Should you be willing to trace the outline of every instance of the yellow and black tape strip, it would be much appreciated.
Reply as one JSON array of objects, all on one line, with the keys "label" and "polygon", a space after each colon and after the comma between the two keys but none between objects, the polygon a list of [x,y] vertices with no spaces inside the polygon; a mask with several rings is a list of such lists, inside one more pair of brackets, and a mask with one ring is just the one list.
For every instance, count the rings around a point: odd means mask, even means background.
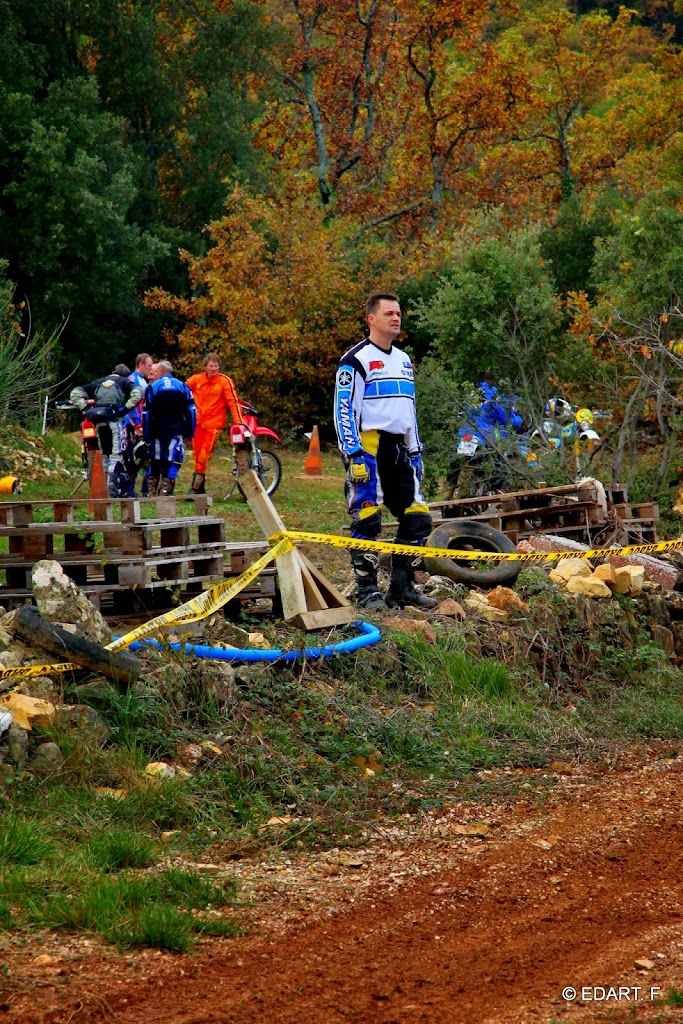
[{"label": "yellow and black tape strip", "polygon": [[79,670],[80,666],[74,663],[67,662],[50,665],[36,665],[9,667],[0,669],[0,679],[21,679],[44,676],[71,671]]},{"label": "yellow and black tape strip", "polygon": [[419,547],[391,542],[363,540],[347,537],[303,531],[283,531],[269,538],[270,543],[276,543],[287,537],[295,541],[323,544],[336,547],[399,554],[420,555],[428,557],[444,557],[461,560],[479,561],[483,560],[535,562],[554,561],[574,557],[584,559],[599,557],[607,558],[621,555],[650,554],[683,548],[683,539],[644,544],[588,550],[520,553],[510,553],[467,551],[449,548]]},{"label": "yellow and black tape strip", "polygon": [[257,560],[236,579],[222,582],[194,597],[179,607],[158,616],[105,646],[107,650],[114,651],[127,647],[134,642],[148,637],[167,625],[193,622],[208,617],[239,594],[241,590],[257,576],[265,566],[282,554],[293,549],[295,545],[289,537],[281,537],[272,548]]},{"label": "yellow and black tape strip", "polygon": [[[144,639],[169,624],[193,622],[209,616],[231,600],[260,573],[263,568],[280,555],[293,549],[295,545],[291,539],[283,538],[234,580],[226,580],[203,592],[177,608],[156,617],[139,627],[109,644],[106,649],[113,652],[129,646],[134,641]],[[29,665],[0,669],[0,679],[22,679],[65,672],[80,669],[79,665],[72,663],[61,663],[52,665]]]}]

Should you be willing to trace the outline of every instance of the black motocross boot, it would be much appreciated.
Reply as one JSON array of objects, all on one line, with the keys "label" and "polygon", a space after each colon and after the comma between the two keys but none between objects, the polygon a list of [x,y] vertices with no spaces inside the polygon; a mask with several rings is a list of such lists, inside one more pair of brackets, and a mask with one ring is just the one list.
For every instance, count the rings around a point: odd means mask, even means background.
[{"label": "black motocross boot", "polygon": [[194,471],[191,484],[188,494],[205,494],[205,474],[196,472]]},{"label": "black motocross boot", "polygon": [[387,604],[378,588],[377,575],[378,557],[373,553],[357,551],[351,551],[351,559],[356,581],[356,603],[358,607],[370,610],[387,611]]},{"label": "black motocross boot", "polygon": [[421,556],[393,555],[390,584],[385,603],[390,607],[396,607],[403,608],[408,605],[425,609],[431,609],[437,606],[438,601],[423,594],[415,587],[414,576],[416,566],[420,564]]}]

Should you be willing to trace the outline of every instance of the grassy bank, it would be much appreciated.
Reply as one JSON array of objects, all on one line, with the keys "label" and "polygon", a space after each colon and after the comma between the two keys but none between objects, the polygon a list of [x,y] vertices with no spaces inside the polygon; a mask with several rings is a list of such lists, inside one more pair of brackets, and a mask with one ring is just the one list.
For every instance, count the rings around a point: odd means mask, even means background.
[{"label": "grassy bank", "polygon": [[[354,843],[371,820],[430,810],[466,796],[483,801],[521,786],[541,800],[550,782],[534,770],[556,761],[579,761],[613,754],[636,741],[665,743],[671,753],[683,742],[683,674],[653,642],[641,607],[627,597],[604,604],[568,601],[548,581],[543,569],[524,569],[516,589],[528,606],[505,624],[435,619],[433,641],[389,626],[379,645],[349,656],[279,666],[217,667],[169,653],[147,652],[142,684],[122,695],[102,684],[64,693],[65,700],[90,704],[111,730],[104,749],[86,732],[63,725],[44,736],[58,742],[66,760],[57,773],[45,778],[0,763],[0,924],[14,935],[42,927],[93,932],[122,947],[149,945],[186,950],[200,934],[233,934],[235,891],[226,862],[276,846],[297,849]],[[285,477],[275,502],[287,526],[338,532],[344,522],[340,467],[331,452],[325,455],[322,480],[302,480],[304,451],[285,454]],[[225,516],[230,540],[259,537],[249,510],[236,500],[213,506]],[[308,639],[276,622],[244,621],[243,626],[263,631],[269,644],[301,646]],[[174,779],[151,778],[144,769],[157,760],[181,768]],[[223,866],[209,881],[194,866],[208,861]],[[325,568],[337,583],[340,553],[334,551]],[[27,485],[24,496],[47,497],[45,485]],[[229,470],[219,463],[216,480],[228,490]]]}]

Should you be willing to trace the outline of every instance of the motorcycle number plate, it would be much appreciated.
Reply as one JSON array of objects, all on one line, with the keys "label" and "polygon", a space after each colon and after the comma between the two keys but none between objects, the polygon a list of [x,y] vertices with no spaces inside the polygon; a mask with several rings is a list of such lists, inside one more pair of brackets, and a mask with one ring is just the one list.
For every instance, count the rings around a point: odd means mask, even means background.
[{"label": "motorcycle number plate", "polygon": [[478,447],[478,442],[474,440],[467,441],[461,440],[457,447],[457,454],[469,456],[475,454]]}]

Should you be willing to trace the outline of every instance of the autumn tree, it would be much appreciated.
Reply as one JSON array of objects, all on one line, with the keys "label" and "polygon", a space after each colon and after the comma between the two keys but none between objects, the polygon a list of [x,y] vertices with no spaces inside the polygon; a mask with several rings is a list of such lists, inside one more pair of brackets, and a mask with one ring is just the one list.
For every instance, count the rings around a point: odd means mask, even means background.
[{"label": "autumn tree", "polygon": [[146,303],[172,317],[178,333],[178,366],[187,371],[195,369],[203,352],[217,350],[242,394],[268,409],[270,420],[299,428],[312,421],[329,422],[334,366],[341,352],[361,336],[362,292],[344,246],[343,229],[324,225],[323,212],[313,213],[298,200],[254,199],[238,188],[231,192],[224,216],[206,229],[210,246],[204,257],[183,253],[191,284],[191,297],[174,296],[160,290],[150,291]]},{"label": "autumn tree", "polygon": [[[396,32],[397,14],[389,0],[261,0],[286,31],[290,41],[277,68],[280,86],[278,103],[273,104],[263,124],[259,140],[286,167],[290,164],[312,168],[320,202],[326,207],[334,201],[346,210],[355,189],[369,187],[377,173],[377,151],[389,142],[375,140],[385,107],[393,94],[392,78],[396,70]],[[340,197],[339,189],[347,180],[346,190]]]},{"label": "autumn tree", "polygon": [[531,85],[531,102],[519,111],[520,117],[510,141],[488,153],[483,172],[493,188],[491,201],[504,202],[540,216],[552,216],[563,200],[580,191],[593,198],[609,186],[625,191],[631,186],[656,181],[662,165],[662,153],[670,144],[672,127],[681,120],[683,96],[678,55],[668,47],[658,47],[654,35],[632,23],[632,12],[624,7],[614,19],[599,11],[578,19],[563,9],[523,16],[506,32],[505,44],[515,51],[527,70]]}]

